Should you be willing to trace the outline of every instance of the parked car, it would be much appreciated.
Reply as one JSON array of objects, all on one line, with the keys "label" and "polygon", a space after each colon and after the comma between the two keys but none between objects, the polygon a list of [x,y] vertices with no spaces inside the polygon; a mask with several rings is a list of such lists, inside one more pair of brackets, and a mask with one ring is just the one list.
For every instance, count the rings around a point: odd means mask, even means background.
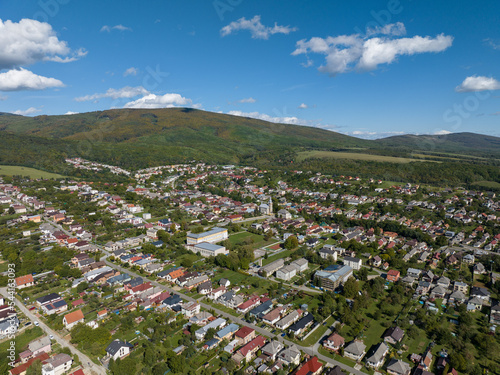
[{"label": "parked car", "polygon": [[34,325],[38,327],[39,326],[39,322],[37,320],[36,322],[35,320]]}]

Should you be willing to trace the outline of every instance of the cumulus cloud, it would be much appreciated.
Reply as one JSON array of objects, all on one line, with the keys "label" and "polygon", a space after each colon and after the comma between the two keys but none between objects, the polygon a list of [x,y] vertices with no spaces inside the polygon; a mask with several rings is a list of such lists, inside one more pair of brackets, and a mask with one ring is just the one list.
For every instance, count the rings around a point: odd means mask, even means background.
[{"label": "cumulus cloud", "polygon": [[141,86],[133,87],[127,86],[120,89],[116,89],[110,88],[104,93],[98,93],[75,98],[76,101],[80,102],[97,100],[103,98],[119,99],[120,98],[132,98],[141,95],[146,95],[150,92]]},{"label": "cumulus cloud", "polygon": [[469,76],[458,86],[455,89],[456,92],[470,92],[483,91],[500,90],[500,82],[495,79],[491,77],[479,76]]},{"label": "cumulus cloud", "polygon": [[138,69],[134,67],[132,67],[128,68],[124,73],[123,76],[125,77],[131,75],[132,75],[136,76],[138,72]]},{"label": "cumulus cloud", "polygon": [[78,112],[69,111],[64,114],[65,115],[72,115],[80,113]]},{"label": "cumulus cloud", "polygon": [[378,34],[385,35],[391,35],[398,36],[405,35],[406,33],[406,29],[403,23],[399,22],[396,22],[398,23],[385,25],[382,27],[378,26],[374,28],[368,28],[366,34],[369,36]]},{"label": "cumulus cloud", "polygon": [[68,62],[74,61],[86,55],[85,49],[80,49],[75,52],[70,49],[65,41],[59,40],[50,24],[30,19],[23,19],[18,22],[13,22],[9,20],[5,21],[0,20],[0,69],[9,69],[32,64],[41,61]]},{"label": "cumulus cloud", "polygon": [[[363,71],[376,70],[380,64],[392,64],[399,56],[433,52],[437,53],[445,50],[452,45],[453,37],[442,34],[435,37],[425,36],[420,36],[397,38],[406,32],[403,23],[385,25],[383,28],[368,30],[366,35],[355,34],[349,35],[329,36],[325,38],[315,37],[308,40],[304,39],[296,42],[296,49],[292,52],[293,56],[304,54],[307,58],[307,65],[311,65],[308,54],[313,53],[325,55],[325,63],[318,68],[319,71],[332,75],[348,72],[354,70]],[[383,36],[373,36],[377,34]]]},{"label": "cumulus cloud", "polygon": [[452,132],[447,130],[441,129],[443,130],[438,130],[433,133],[433,135],[445,135],[452,134]]},{"label": "cumulus cloud", "polygon": [[41,109],[38,109],[34,107],[31,107],[26,110],[16,110],[16,111],[12,113],[18,115],[26,116],[41,112]]},{"label": "cumulus cloud", "polygon": [[18,70],[11,70],[0,74],[0,91],[10,91],[33,90],[41,90],[54,87],[64,87],[63,82],[54,78],[50,78],[34,74],[33,72],[22,68]]},{"label": "cumulus cloud", "polygon": [[275,123],[280,123],[298,125],[309,125],[312,123],[308,120],[304,120],[293,116],[282,117],[276,116],[272,116],[265,114],[257,112],[230,111],[228,114],[236,116],[253,118],[262,120]]},{"label": "cumulus cloud", "polygon": [[302,103],[297,107],[300,109],[307,109],[308,107],[308,105],[304,103]]},{"label": "cumulus cloud", "polygon": [[256,101],[257,100],[251,97],[248,98],[245,98],[238,101],[240,103],[255,103]]},{"label": "cumulus cloud", "polygon": [[248,20],[244,17],[225,26],[220,30],[221,36],[226,36],[231,34],[240,30],[246,30],[250,31],[252,39],[268,39],[270,35],[279,34],[288,34],[292,32],[297,30],[297,28],[288,26],[281,26],[275,23],[273,27],[265,26],[261,23],[261,16],[256,14],[252,19]]},{"label": "cumulus cloud", "polygon": [[111,26],[105,25],[99,30],[102,32],[111,32],[112,30],[125,31],[132,31],[132,29],[123,25],[119,24],[120,25]]},{"label": "cumulus cloud", "polygon": [[176,93],[169,93],[162,95],[148,94],[134,101],[129,102],[125,104],[124,108],[168,108],[180,106],[189,106],[198,107],[192,104],[192,100],[184,97]]}]

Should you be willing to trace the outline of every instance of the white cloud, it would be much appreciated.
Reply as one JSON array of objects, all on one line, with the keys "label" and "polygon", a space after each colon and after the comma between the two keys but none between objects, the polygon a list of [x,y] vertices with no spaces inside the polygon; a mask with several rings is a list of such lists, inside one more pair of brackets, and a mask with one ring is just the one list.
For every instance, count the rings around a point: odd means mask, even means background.
[{"label": "white cloud", "polygon": [[26,116],[41,112],[41,109],[38,109],[34,107],[31,107],[26,110],[16,110],[16,111],[12,113],[18,115]]},{"label": "white cloud", "polygon": [[260,22],[261,16],[256,14],[252,19],[248,20],[244,17],[232,22],[221,29],[220,32],[222,36],[226,36],[240,30],[249,30],[253,39],[268,39],[270,35],[279,34],[289,34],[289,33],[297,30],[297,28],[288,26],[280,26],[275,23],[273,27],[265,26]]},{"label": "white cloud", "polygon": [[132,31],[132,29],[123,25],[119,24],[120,25],[111,26],[105,25],[99,30],[102,32],[111,32],[112,30],[127,31]]},{"label": "white cloud", "polygon": [[308,107],[308,105],[304,103],[302,103],[297,107],[300,109],[307,109]]},{"label": "white cloud", "polygon": [[304,120],[293,116],[283,117],[278,116],[274,117],[269,115],[257,112],[228,111],[228,114],[236,116],[253,118],[270,122],[276,123],[280,123],[298,125],[309,125],[312,123],[308,120]]},{"label": "white cloud", "polygon": [[492,48],[496,50],[500,50],[500,43],[496,42],[498,41],[492,40],[491,38],[487,38],[483,40],[483,41]]},{"label": "white cloud", "polygon": [[175,93],[168,93],[164,95],[159,95],[151,94],[147,95],[134,101],[129,102],[125,104],[124,108],[168,108],[180,106],[198,107],[198,105],[193,105],[192,100]]},{"label": "white cloud", "polygon": [[54,87],[64,87],[63,82],[54,78],[50,78],[37,75],[28,70],[22,68],[18,70],[11,70],[0,74],[0,91],[10,91],[33,90],[42,90]]},{"label": "white cloud", "polygon": [[387,35],[401,36],[406,34],[406,29],[403,23],[399,22],[396,22],[398,23],[385,25],[382,27],[378,26],[374,28],[368,28],[366,34],[370,36],[378,34]]},{"label": "white cloud", "polygon": [[64,114],[65,115],[72,115],[80,113],[78,112],[69,111]]},{"label": "white cloud", "polygon": [[81,49],[74,52],[70,49],[65,41],[59,40],[50,24],[30,19],[23,19],[18,22],[13,22],[9,20],[4,22],[0,19],[0,69],[10,69],[35,63],[39,61],[69,62],[74,61],[86,55],[86,51]]},{"label": "white cloud", "polygon": [[442,130],[435,131],[433,134],[434,135],[443,135],[452,134],[452,132],[447,130],[442,129]]},{"label": "white cloud", "polygon": [[256,101],[257,100],[251,97],[248,98],[245,98],[238,101],[240,103],[255,103]]},{"label": "white cloud", "polygon": [[120,89],[115,89],[111,88],[106,91],[106,93],[98,93],[75,98],[76,101],[80,102],[87,101],[91,101],[103,98],[110,98],[114,99],[125,98],[132,98],[141,95],[146,95],[150,92],[141,86],[133,87],[127,86]]},{"label": "white cloud", "polygon": [[458,86],[455,89],[456,92],[474,92],[479,91],[500,90],[500,82],[495,79],[491,77],[479,76],[469,76]]},{"label": "white cloud", "polygon": [[382,132],[370,131],[354,130],[356,131],[348,132],[341,132],[344,134],[364,139],[378,139],[392,136],[403,135],[407,133],[400,131],[392,131]]},{"label": "white cloud", "polygon": [[[297,42],[292,55],[306,54],[308,67],[311,61],[307,55],[313,53],[325,55],[325,63],[317,70],[332,75],[348,72],[352,70],[365,71],[377,69],[379,65],[393,63],[399,56],[423,53],[444,51],[452,45],[453,37],[442,34],[432,37],[415,36],[410,38],[395,38],[406,31],[402,23],[386,25],[382,28],[368,30],[367,35],[354,34],[350,35],[330,36],[326,38],[314,37],[308,40],[304,39]],[[373,33],[386,35],[381,37],[372,37]]]},{"label": "white cloud", "polygon": [[133,75],[136,76],[138,72],[138,69],[134,67],[131,67],[129,68],[125,71],[123,75],[124,77],[129,75]]}]

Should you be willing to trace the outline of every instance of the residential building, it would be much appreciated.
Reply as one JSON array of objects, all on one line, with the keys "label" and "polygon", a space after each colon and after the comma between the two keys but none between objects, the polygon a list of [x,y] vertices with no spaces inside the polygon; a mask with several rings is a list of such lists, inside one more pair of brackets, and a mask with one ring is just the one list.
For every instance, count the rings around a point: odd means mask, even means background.
[{"label": "residential building", "polygon": [[411,369],[410,365],[405,362],[401,360],[392,359],[388,365],[387,368],[387,372],[391,375],[409,375],[411,370]]},{"label": "residential building", "polygon": [[366,352],[366,345],[361,341],[356,340],[354,341],[353,341],[344,348],[344,354],[346,357],[356,361],[359,361],[365,356]]},{"label": "residential building", "polygon": [[195,333],[196,338],[199,340],[203,339],[207,332],[210,328],[218,329],[225,326],[226,324],[226,320],[221,318],[216,319],[197,330]]},{"label": "residential building", "polygon": [[296,268],[292,265],[288,265],[281,268],[276,271],[276,278],[287,281],[291,280],[296,274]]},{"label": "residential building", "polygon": [[343,262],[345,266],[349,266],[350,267],[354,270],[358,270],[361,268],[362,264],[362,260],[358,258],[348,257],[350,256],[346,256],[343,258]]},{"label": "residential building", "polygon": [[254,329],[246,326],[242,326],[235,334],[235,338],[239,340],[240,345],[244,345],[251,341],[252,339],[256,337],[256,334]]},{"label": "residential building", "polygon": [[306,259],[302,258],[300,258],[290,263],[290,266],[295,267],[296,271],[297,274],[301,273],[307,270],[308,268],[308,262]]},{"label": "residential building", "polygon": [[319,375],[323,369],[323,365],[316,356],[314,356],[308,360],[297,370],[293,372],[292,373],[292,374],[297,375]]},{"label": "residential building", "polygon": [[64,373],[70,369],[73,361],[71,357],[65,353],[59,353],[45,361],[42,367],[42,375],[60,375]]},{"label": "residential building", "polygon": [[34,285],[35,283],[33,277],[33,275],[29,274],[28,275],[22,276],[15,278],[16,287],[17,289],[21,289],[29,287]]},{"label": "residential building", "polygon": [[373,353],[373,354],[366,359],[366,365],[369,367],[375,368],[377,369],[383,364],[385,357],[389,350],[389,347],[383,342],[379,344],[378,344]]},{"label": "residential building", "polygon": [[404,331],[400,328],[397,326],[393,327],[391,327],[387,329],[383,336],[384,341],[394,345],[402,340],[404,336]]},{"label": "residential building", "polygon": [[286,365],[298,365],[300,361],[301,353],[295,345],[291,345],[291,346],[285,349],[278,354],[277,359],[278,360],[282,362]]},{"label": "residential building", "polygon": [[312,314],[308,314],[302,317],[302,318],[292,325],[290,327],[288,330],[293,333],[297,336],[302,334],[308,327],[314,323],[314,318]]},{"label": "residential building", "polygon": [[275,326],[279,329],[284,330],[286,329],[298,320],[302,314],[300,310],[293,310],[292,312],[287,315],[277,322],[276,322]]},{"label": "residential building", "polygon": [[128,356],[130,352],[130,350],[134,346],[130,344],[117,339],[116,339],[108,345],[108,346],[105,350],[107,354],[108,357],[116,361],[119,358],[124,358]]},{"label": "residential building", "polygon": [[344,338],[337,333],[334,333],[328,337],[323,343],[323,346],[327,349],[335,351],[337,351],[346,344]]},{"label": "residential building", "polygon": [[51,341],[49,337],[45,336],[41,338],[33,341],[28,344],[28,349],[32,354],[32,356],[36,356],[44,352],[45,353],[49,354],[51,351]]},{"label": "residential building", "polygon": [[63,319],[63,323],[66,329],[70,330],[76,325],[79,323],[83,323],[84,319],[84,317],[83,313],[80,309],[73,312],[66,314]]},{"label": "residential building", "polygon": [[267,276],[271,276],[278,270],[284,266],[284,259],[279,259],[273,262],[272,262],[267,265],[262,267],[259,271],[260,274],[263,275]]},{"label": "residential building", "polygon": [[281,350],[283,350],[284,346],[281,342],[274,340],[271,341],[262,348],[262,353],[267,356],[272,360],[274,361]]},{"label": "residential building", "polygon": [[400,275],[400,271],[396,270],[389,270],[387,273],[387,281],[393,282],[397,282],[399,279]]}]

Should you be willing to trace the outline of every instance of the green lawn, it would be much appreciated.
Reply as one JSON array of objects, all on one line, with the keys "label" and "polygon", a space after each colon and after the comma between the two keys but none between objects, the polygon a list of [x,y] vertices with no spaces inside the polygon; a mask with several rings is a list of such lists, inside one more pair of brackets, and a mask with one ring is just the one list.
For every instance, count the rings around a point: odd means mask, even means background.
[{"label": "green lawn", "polygon": [[331,325],[335,322],[335,318],[332,316],[327,319],[326,324],[327,325],[321,325],[315,329],[315,331],[308,336],[305,340],[301,341],[297,341],[300,345],[307,346],[311,346],[315,344],[323,337],[325,333]]},{"label": "green lawn", "polygon": [[292,250],[284,250],[278,254],[271,256],[270,255],[267,259],[263,259],[262,264],[265,265],[269,264],[270,263],[279,259],[288,257],[294,251]]},{"label": "green lawn", "polygon": [[252,233],[246,232],[245,231],[232,235],[229,236],[229,241],[234,245],[243,243],[245,240],[249,239],[253,240],[253,242],[248,244],[254,249],[258,248],[267,246],[275,242],[275,240],[266,241],[264,240],[264,236]]},{"label": "green lawn", "polygon": [[[13,341],[15,341],[16,353],[18,354],[25,349],[30,342],[44,335],[43,330],[39,327],[32,327],[34,328],[29,328],[25,330],[21,333],[17,335]],[[10,346],[10,340],[6,340],[0,344],[0,353],[7,353],[8,349]]]},{"label": "green lawn", "polygon": [[0,175],[4,175],[11,176],[15,175],[28,176],[35,179],[42,178],[46,179],[55,178],[55,179],[59,178],[63,178],[64,176],[27,167],[17,166],[12,166],[0,165]]}]

